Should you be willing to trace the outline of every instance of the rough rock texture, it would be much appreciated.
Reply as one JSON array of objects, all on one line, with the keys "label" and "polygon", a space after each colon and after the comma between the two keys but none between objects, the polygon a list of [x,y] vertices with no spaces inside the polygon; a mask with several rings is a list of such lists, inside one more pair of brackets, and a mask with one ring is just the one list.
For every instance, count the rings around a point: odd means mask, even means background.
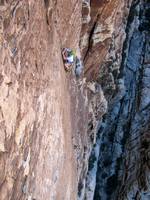
[{"label": "rough rock texture", "polygon": [[[84,22],[82,27],[81,36],[80,46],[82,50],[82,55],[84,60],[85,68],[85,74],[88,80],[99,80],[100,83],[104,85],[103,89],[108,90],[112,89],[114,85],[114,74],[117,74],[120,66],[122,50],[123,42],[125,38],[125,29],[127,21],[128,12],[131,4],[131,0],[126,1],[126,0],[121,1],[119,0],[107,0],[109,1],[101,0],[102,1],[96,0],[87,1],[85,0],[83,4],[83,12],[82,14],[84,19],[89,18],[92,20]],[[107,84],[109,81],[110,85]],[[86,6],[86,11],[84,10]]]},{"label": "rough rock texture", "polygon": [[95,141],[97,129],[99,122],[106,111],[107,103],[100,85],[95,83],[86,83],[85,79],[81,78],[76,78],[74,71],[69,75],[65,72],[62,60],[61,51],[63,47],[67,47],[76,49],[78,57],[81,58],[79,44],[82,21],[82,2],[79,0],[53,0],[36,0],[38,1],[30,0],[0,0],[0,127],[0,200],[19,200],[23,199],[32,200],[40,200],[44,199],[57,200],[76,200],[78,195],[78,188],[85,188],[85,179],[88,168],[88,161],[92,146]]},{"label": "rough rock texture", "polygon": [[[109,1],[83,0],[82,9],[82,15],[83,21],[81,33],[80,47],[81,49],[83,62],[85,67],[84,74],[86,78],[87,84],[91,90],[94,84],[101,86],[108,101],[110,100],[113,93],[116,89],[117,85],[115,81],[118,76],[120,72],[120,67],[122,56],[123,43],[126,35],[125,30],[130,7],[131,5],[131,1],[119,1],[121,0]],[[96,110],[105,108],[103,114],[107,111],[107,102],[103,102],[103,106],[99,103],[95,110],[92,111],[93,114],[89,115],[89,123],[88,121],[90,135],[93,137],[93,143],[95,143],[96,137],[96,132],[98,132],[98,129],[101,124],[101,117],[100,120],[96,119]],[[85,189],[91,185],[90,180],[94,177],[93,172],[91,176],[87,176],[87,182],[84,175],[82,178],[82,183],[85,180],[86,187],[83,187],[82,194],[80,194],[81,198],[89,199],[87,198]],[[92,199],[94,194],[94,187],[87,189],[92,193],[90,199]],[[95,98],[100,98],[95,96],[97,94],[94,94]],[[89,105],[89,109],[93,106]],[[90,96],[88,99],[90,99],[91,95]],[[99,141],[97,144],[99,145]],[[96,149],[97,152],[97,146]]]},{"label": "rough rock texture", "polygon": [[[133,1],[128,19],[126,30],[126,38],[122,54],[122,62],[119,69],[120,73],[115,81],[116,85],[116,89],[112,94],[112,98],[109,98],[108,111],[99,130],[96,146],[92,152],[90,160],[94,163],[91,168],[91,163],[89,163],[89,169],[86,185],[85,199],[120,200],[129,200],[133,199],[140,200],[138,199],[145,200],[150,199],[150,172],[149,153],[150,149],[149,140],[150,126],[149,128],[150,120],[150,87],[149,89],[150,76],[149,72],[150,66],[150,48],[149,44],[150,38],[149,39],[150,29],[150,2],[146,0],[139,0],[137,1]],[[96,184],[91,185],[90,180],[93,181],[93,177],[95,177]],[[97,145],[99,146],[99,150],[97,150]]]},{"label": "rough rock texture", "polygon": [[[68,83],[68,79],[64,70],[61,55],[61,48],[70,45],[70,47],[78,48],[80,28],[81,2],[73,0],[64,1],[30,0],[21,1],[15,0],[4,1],[0,0],[0,5],[0,200],[17,200],[26,199],[30,200],[55,199],[65,200],[76,199],[77,192],[76,167],[76,163],[73,151],[72,139],[73,131],[71,117],[71,103]],[[67,25],[72,23],[74,27]],[[66,28],[67,32],[63,32]]]},{"label": "rough rock texture", "polygon": [[134,95],[133,100],[133,104],[131,107],[131,111],[129,115],[131,115],[131,119],[129,121],[130,125],[128,128],[128,137],[127,141],[125,145],[125,152],[123,155],[123,160],[122,169],[125,173],[123,174],[123,178],[121,182],[121,187],[119,187],[118,199],[138,199],[145,200],[150,199],[150,143],[150,80],[150,13],[150,3],[148,0],[142,1],[138,1],[133,7],[133,11],[137,11],[137,16],[133,16],[135,21],[137,17],[139,21],[138,25],[133,29],[133,33],[128,34],[130,39],[131,37],[129,48],[130,49],[128,55],[126,65],[135,77],[135,88],[133,88]]},{"label": "rough rock texture", "polygon": [[[149,0],[37,0],[0,0],[0,200],[90,200],[97,199],[116,200],[137,199],[146,200],[150,198],[149,157],[150,87],[150,55],[149,36],[150,30],[149,19],[150,7]],[[69,75],[64,69],[61,53],[62,47],[76,48],[77,55],[82,61],[84,70],[80,77],[75,76],[76,71],[75,67]]]}]

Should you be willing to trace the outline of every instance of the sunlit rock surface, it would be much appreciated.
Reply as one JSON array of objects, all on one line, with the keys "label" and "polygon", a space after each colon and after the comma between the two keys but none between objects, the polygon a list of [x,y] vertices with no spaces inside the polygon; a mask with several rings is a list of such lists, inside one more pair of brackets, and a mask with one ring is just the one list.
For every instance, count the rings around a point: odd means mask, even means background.
[{"label": "sunlit rock surface", "polygon": [[[63,1],[38,0],[36,1],[19,1],[15,0],[9,1],[1,0],[0,3],[0,121],[1,126],[0,139],[0,200],[10,199],[17,200],[26,199],[31,200],[35,199],[66,200],[76,200],[78,195],[78,186],[84,182],[88,168],[88,160],[92,146],[95,141],[97,129],[100,121],[107,108],[107,103],[100,85],[95,83],[87,83],[82,71],[79,77],[76,78],[77,70],[73,69],[72,73],[69,74],[65,72],[61,54],[62,48],[67,47],[75,49],[78,57],[82,61],[79,45],[82,22],[82,1],[69,0]],[[89,84],[93,84],[94,90],[89,88]]]},{"label": "sunlit rock surface", "polygon": [[[63,199],[68,200],[77,198],[77,172],[76,161],[73,150],[72,139],[74,132],[72,127],[71,112],[71,96],[69,90],[69,81],[64,70],[61,54],[61,48],[68,45],[73,48],[78,48],[81,18],[81,1],[43,1],[39,0],[35,1],[21,1],[13,0],[9,1],[1,0],[0,3],[0,200],[7,200],[11,199],[16,200],[26,199],[30,200]],[[63,32],[66,28],[67,32]],[[68,24],[73,24],[73,27]]]},{"label": "sunlit rock surface", "polygon": [[[150,199],[149,154],[150,94],[150,46],[149,42],[150,24],[150,2],[146,0],[35,0],[0,0],[0,200],[107,200],[126,200],[137,199],[146,200]],[[75,49],[82,67],[78,69],[74,67],[71,73],[65,73],[61,52],[64,47]]]}]

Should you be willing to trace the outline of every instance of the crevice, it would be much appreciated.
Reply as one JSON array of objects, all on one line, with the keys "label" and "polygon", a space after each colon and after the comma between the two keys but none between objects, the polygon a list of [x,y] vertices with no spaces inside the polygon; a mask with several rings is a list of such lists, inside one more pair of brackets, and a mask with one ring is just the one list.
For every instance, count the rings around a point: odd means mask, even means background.
[{"label": "crevice", "polygon": [[97,15],[97,17],[91,30],[90,35],[89,33],[88,45],[85,55],[83,59],[84,64],[87,57],[89,52],[92,48],[92,37],[97,24],[97,21],[99,17],[99,15]]},{"label": "crevice", "polygon": [[44,0],[45,8],[48,9],[49,5],[49,0]]},{"label": "crevice", "polygon": [[49,0],[44,0],[45,10],[46,8],[46,15],[45,13],[46,17],[46,22],[49,27],[49,23],[48,10],[49,4]]}]

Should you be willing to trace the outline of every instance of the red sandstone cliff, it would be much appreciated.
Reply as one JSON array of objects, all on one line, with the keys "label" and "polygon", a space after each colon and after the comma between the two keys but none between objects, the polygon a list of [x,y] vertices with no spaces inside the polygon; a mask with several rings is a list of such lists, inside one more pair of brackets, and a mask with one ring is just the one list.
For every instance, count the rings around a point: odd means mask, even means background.
[{"label": "red sandstone cliff", "polygon": [[40,1],[42,0],[34,1],[30,0],[26,1],[10,0],[12,1],[0,1],[0,122],[1,126],[0,133],[0,200],[6,200],[11,199],[15,200],[26,199],[46,199],[76,199],[77,189],[77,182],[76,177],[77,171],[75,158],[73,152],[72,137],[74,133],[72,126],[71,115],[71,106],[69,88],[70,79],[64,70],[61,55],[61,48],[65,46],[69,46],[73,48],[78,48],[79,40],[81,17],[81,1]]},{"label": "red sandstone cliff", "polygon": [[[68,200],[85,199],[91,200],[95,198],[93,190],[90,198],[87,194],[87,176],[89,165],[89,158],[93,145],[96,141],[96,135],[103,121],[102,117],[111,107],[116,100],[121,102],[124,94],[124,87],[119,77],[122,72],[122,67],[121,63],[124,55],[123,45],[125,40],[129,43],[127,30],[129,11],[131,7],[132,0],[57,0],[0,0],[0,200]],[[70,74],[65,72],[61,54],[62,47],[68,47],[76,50],[84,65],[84,71],[80,78],[77,78],[73,69]],[[120,179],[121,187],[117,189],[122,194],[128,194],[132,188],[125,187],[129,184],[127,177],[131,175],[126,168],[122,168],[126,171],[125,175],[120,173]],[[143,149],[143,142],[147,136],[147,129],[140,129],[145,137],[139,135],[139,144],[135,142],[141,150],[140,157],[142,163],[146,163],[142,154],[144,152],[148,160],[148,149]],[[126,142],[127,154],[127,159],[122,162],[127,164],[129,169],[132,165],[130,161],[132,157],[128,146],[132,140],[131,138]],[[141,173],[140,177],[144,177],[140,183],[142,189],[145,185],[145,177],[141,163],[135,171],[135,173]],[[136,181],[137,177],[133,176],[130,185]],[[149,55],[147,52],[145,62],[149,63]],[[148,173],[148,164],[144,164],[144,168]],[[145,1],[135,1],[141,5]],[[115,128],[110,124],[109,130]],[[132,26],[136,29],[137,22]],[[103,195],[101,200],[105,200],[105,195]],[[120,200],[122,197],[114,196]],[[140,159],[135,159],[136,164]],[[131,26],[131,33],[134,32]],[[104,168],[99,171],[106,171]],[[131,142],[131,146],[135,144]],[[99,177],[97,182],[99,185]],[[149,89],[147,93],[149,96]]]}]

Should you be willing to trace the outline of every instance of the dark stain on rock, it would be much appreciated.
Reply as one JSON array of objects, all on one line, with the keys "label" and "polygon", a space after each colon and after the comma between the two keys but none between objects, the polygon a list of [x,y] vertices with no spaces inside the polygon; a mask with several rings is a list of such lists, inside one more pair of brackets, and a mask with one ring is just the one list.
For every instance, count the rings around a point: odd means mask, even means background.
[{"label": "dark stain on rock", "polygon": [[0,74],[0,86],[3,82],[4,78],[2,74]]},{"label": "dark stain on rock", "polygon": [[0,6],[4,6],[4,0],[0,0]]}]

